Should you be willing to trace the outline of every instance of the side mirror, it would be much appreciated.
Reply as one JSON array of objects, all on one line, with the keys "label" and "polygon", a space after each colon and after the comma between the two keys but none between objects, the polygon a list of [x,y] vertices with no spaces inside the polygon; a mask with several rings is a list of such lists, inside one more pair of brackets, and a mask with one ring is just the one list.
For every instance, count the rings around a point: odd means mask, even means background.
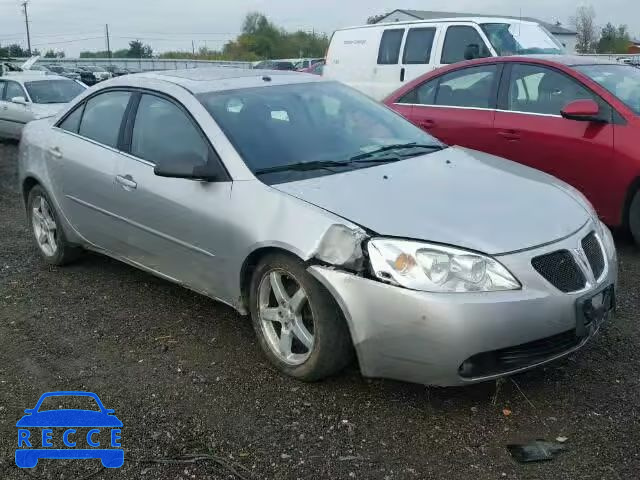
[{"label": "side mirror", "polygon": [[600,111],[598,104],[592,100],[584,99],[586,100],[576,100],[569,103],[561,110],[562,117],[566,119],[578,121],[604,121],[599,115]]},{"label": "side mirror", "polygon": [[222,180],[222,174],[212,161],[202,164],[201,157],[187,154],[187,155],[167,161],[159,161],[154,168],[154,174],[157,176],[171,178],[178,178],[214,182]]},{"label": "side mirror", "polygon": [[470,44],[465,47],[464,56],[465,60],[472,60],[480,57],[480,48],[478,44]]},{"label": "side mirror", "polygon": [[25,97],[21,96],[19,96],[11,98],[11,102],[16,104],[25,105],[28,103]]}]

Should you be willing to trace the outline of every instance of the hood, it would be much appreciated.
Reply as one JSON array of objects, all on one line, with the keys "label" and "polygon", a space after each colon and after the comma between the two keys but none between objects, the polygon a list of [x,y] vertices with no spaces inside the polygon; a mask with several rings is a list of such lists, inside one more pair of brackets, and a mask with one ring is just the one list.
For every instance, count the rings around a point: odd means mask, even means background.
[{"label": "hood", "polygon": [[279,190],[329,211],[382,235],[430,241],[471,249],[494,255],[535,247],[566,237],[581,228],[591,217],[589,206],[576,195],[562,182],[544,173],[501,158],[468,149],[453,147],[441,151],[395,163],[272,186]]},{"label": "hood", "polygon": [[36,119],[48,118],[56,115],[62,109],[68,104],[64,103],[57,103],[55,104],[30,104],[30,109]]}]

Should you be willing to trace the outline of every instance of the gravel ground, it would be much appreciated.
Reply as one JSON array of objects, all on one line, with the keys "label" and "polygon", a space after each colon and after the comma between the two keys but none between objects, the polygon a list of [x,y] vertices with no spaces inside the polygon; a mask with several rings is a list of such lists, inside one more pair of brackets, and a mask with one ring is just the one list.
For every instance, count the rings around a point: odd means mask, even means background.
[{"label": "gravel ground", "polygon": [[[102,256],[89,255],[77,264],[63,269],[45,266],[31,242],[16,186],[16,145],[0,143],[0,445],[0,479],[77,479],[100,470],[99,461],[41,461],[34,471],[22,471],[12,464],[17,435],[15,424],[24,409],[32,407],[43,392],[61,389],[95,391],[124,423],[125,466],[119,470],[99,471],[94,478],[135,479],[211,479],[234,478],[229,465],[245,478],[295,479],[299,478],[444,479],[635,479],[640,470],[639,389],[640,253],[621,235],[617,240],[622,261],[618,317],[591,344],[571,358],[503,382],[445,389],[361,378],[355,365],[336,378],[315,384],[304,384],[280,375],[268,365],[257,344],[250,323],[227,307]],[[567,436],[566,451],[551,462],[523,465],[515,464],[505,448],[506,444],[538,438],[552,439]],[[145,463],[152,458],[173,458],[192,453],[208,454],[224,463],[170,464]]]}]

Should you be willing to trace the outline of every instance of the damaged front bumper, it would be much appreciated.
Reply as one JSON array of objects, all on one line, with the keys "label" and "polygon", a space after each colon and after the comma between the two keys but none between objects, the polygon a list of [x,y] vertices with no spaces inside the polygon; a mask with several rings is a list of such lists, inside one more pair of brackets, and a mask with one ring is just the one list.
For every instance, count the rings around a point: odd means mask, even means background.
[{"label": "damaged front bumper", "polygon": [[[349,326],[362,373],[365,377],[378,377],[439,386],[463,385],[492,379],[526,370],[554,360],[579,349],[597,332],[601,322],[593,322],[585,329],[576,307],[584,299],[604,291],[614,293],[617,276],[616,251],[606,250],[607,269],[596,284],[573,294],[562,293],[550,284],[531,267],[531,258],[562,249],[574,248],[589,231],[588,225],[569,238],[544,247],[499,257],[501,262],[518,277],[523,286],[521,290],[480,293],[431,293],[406,289],[359,276],[334,268],[316,265],[309,267],[309,272],[330,291],[342,309]],[[612,313],[608,311],[602,320],[608,319]]]}]

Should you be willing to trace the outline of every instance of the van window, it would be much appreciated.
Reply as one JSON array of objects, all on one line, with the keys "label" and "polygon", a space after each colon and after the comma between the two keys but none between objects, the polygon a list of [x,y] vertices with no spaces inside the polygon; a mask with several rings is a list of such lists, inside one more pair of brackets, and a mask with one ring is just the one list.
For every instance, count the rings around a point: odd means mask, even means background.
[{"label": "van window", "polygon": [[[442,64],[449,64],[471,59],[476,58],[482,58],[491,56],[490,52],[482,38],[476,29],[470,26],[461,26],[452,26],[448,27],[443,47],[443,51],[441,61]],[[467,51],[469,46],[471,49],[470,53]],[[474,46],[478,48],[474,50]]]},{"label": "van window", "polygon": [[435,100],[435,105],[481,108],[495,108],[494,101],[492,97],[493,86],[496,79],[497,69],[497,65],[485,65],[481,66],[466,68],[443,75],[440,80]]},{"label": "van window", "polygon": [[379,51],[377,63],[381,65],[396,64],[398,63],[399,55],[402,41],[404,34],[404,29],[396,29],[392,30],[385,30],[382,36]]},{"label": "van window", "polygon": [[430,61],[432,47],[436,29],[434,28],[415,28],[409,30],[405,46],[403,60],[403,64],[428,64]]}]

